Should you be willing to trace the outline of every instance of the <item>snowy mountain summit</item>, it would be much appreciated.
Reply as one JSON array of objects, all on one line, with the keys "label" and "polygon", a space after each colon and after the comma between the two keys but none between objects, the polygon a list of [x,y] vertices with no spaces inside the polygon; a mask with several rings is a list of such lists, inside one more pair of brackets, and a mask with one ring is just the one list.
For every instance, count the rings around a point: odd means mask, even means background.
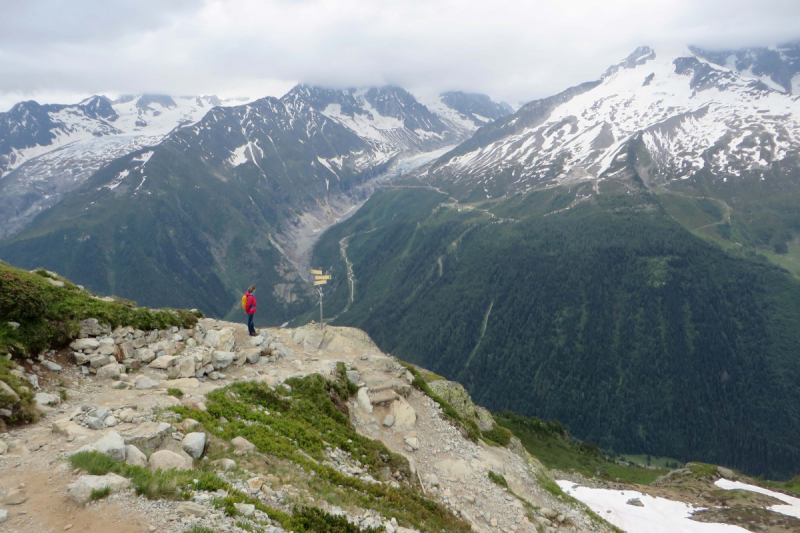
[{"label": "snowy mountain summit", "polygon": [[241,104],[249,99],[222,100],[215,96],[192,96],[144,95],[124,96],[113,101],[103,96],[93,96],[75,105],[47,104],[41,105],[34,101],[19,102],[10,111],[0,114],[0,238],[13,234],[26,225],[39,213],[55,204],[102,166],[115,158],[158,143],[175,128],[198,122],[212,107]]},{"label": "snowy mountain summit", "polygon": [[532,189],[589,180],[600,183],[633,166],[648,185],[692,177],[702,170],[721,180],[735,179],[743,173],[763,173],[771,163],[787,159],[800,149],[800,98],[778,90],[737,70],[711,62],[687,48],[673,51],[641,47],[623,61],[609,68],[599,80],[584,83],[548,98],[530,102],[517,111],[478,130],[474,137],[438,160],[427,170],[426,178],[443,185],[450,185],[457,195],[489,198]]}]

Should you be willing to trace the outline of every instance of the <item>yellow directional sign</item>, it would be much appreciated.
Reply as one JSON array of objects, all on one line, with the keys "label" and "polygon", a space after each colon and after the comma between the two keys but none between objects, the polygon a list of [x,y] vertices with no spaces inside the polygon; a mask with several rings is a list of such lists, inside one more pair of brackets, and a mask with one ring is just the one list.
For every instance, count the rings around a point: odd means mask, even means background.
[{"label": "yellow directional sign", "polygon": [[325,280],[322,280],[318,281],[314,281],[314,283],[312,283],[316,286],[319,285],[323,285],[327,283],[327,281]]},{"label": "yellow directional sign", "polygon": [[315,278],[317,280],[331,280],[331,276],[329,275],[316,275]]},{"label": "yellow directional sign", "polygon": [[313,270],[313,268],[310,272],[315,275],[322,275],[322,271],[320,270]]}]

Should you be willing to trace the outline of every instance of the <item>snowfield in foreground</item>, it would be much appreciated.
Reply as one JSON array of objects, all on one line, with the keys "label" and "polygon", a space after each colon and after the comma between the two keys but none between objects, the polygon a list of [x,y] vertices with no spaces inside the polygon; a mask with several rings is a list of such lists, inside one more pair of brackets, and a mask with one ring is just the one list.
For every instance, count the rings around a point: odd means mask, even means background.
[{"label": "snowfield in foreground", "polygon": [[[688,504],[651,496],[634,491],[621,491],[587,488],[565,480],[556,480],[562,490],[585,504],[593,511],[612,524],[629,533],[744,533],[748,530],[733,525],[697,522],[689,519],[695,509]],[[633,498],[638,498],[644,504],[643,508],[625,503]],[[782,500],[788,497],[781,495]]]}]

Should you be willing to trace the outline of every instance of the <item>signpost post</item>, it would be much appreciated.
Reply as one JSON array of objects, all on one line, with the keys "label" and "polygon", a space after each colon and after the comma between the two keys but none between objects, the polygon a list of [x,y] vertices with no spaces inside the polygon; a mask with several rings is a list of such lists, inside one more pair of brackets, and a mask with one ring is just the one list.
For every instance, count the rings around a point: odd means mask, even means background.
[{"label": "signpost post", "polygon": [[323,301],[322,303],[323,296],[322,285],[327,284],[328,280],[332,280],[330,275],[323,275],[322,270],[317,270],[313,269],[309,272],[314,275],[315,281],[314,279],[313,285],[318,287],[319,296],[320,298],[320,329],[324,329],[323,314]]}]

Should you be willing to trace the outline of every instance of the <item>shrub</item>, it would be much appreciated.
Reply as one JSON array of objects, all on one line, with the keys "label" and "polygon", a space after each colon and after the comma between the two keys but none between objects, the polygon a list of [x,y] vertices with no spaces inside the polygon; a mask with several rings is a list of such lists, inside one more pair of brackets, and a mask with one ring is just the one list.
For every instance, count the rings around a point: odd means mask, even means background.
[{"label": "shrub", "polygon": [[488,478],[496,484],[507,489],[508,488],[508,484],[506,480],[503,475],[498,474],[492,471],[488,471]]},{"label": "shrub", "polygon": [[181,398],[184,394],[184,393],[181,389],[177,388],[168,388],[167,390],[167,394],[173,396],[177,398]]},{"label": "shrub", "polygon": [[44,297],[38,287],[31,282],[12,273],[1,273],[0,278],[0,317],[7,320],[20,321],[41,318],[46,308]]},{"label": "shrub", "polygon": [[90,500],[94,501],[99,500],[108,496],[111,494],[111,487],[106,487],[102,489],[93,489],[90,495]]}]

